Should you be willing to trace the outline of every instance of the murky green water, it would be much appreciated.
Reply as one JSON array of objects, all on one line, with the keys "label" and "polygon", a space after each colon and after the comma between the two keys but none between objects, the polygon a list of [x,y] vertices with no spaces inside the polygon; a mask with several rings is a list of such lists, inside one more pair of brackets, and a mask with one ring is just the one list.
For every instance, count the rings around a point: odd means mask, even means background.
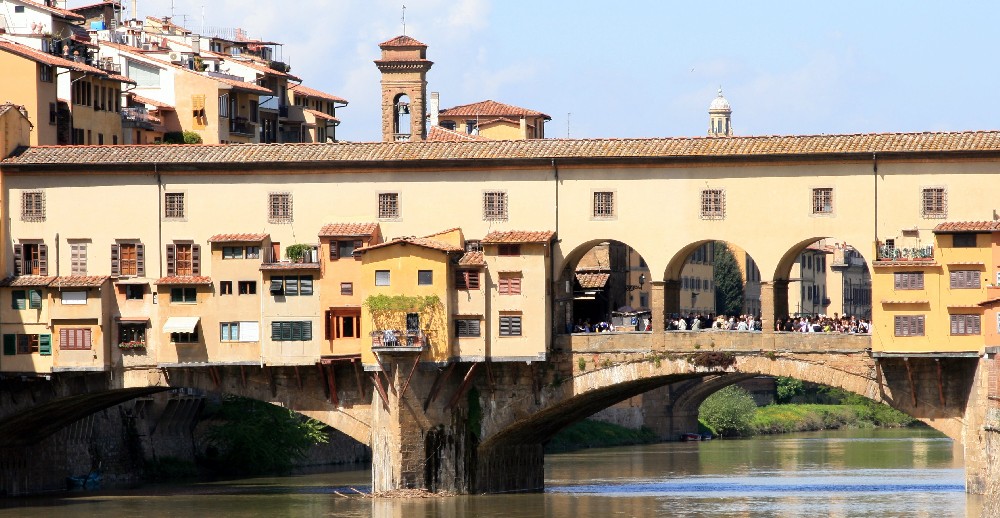
[{"label": "murky green water", "polygon": [[82,493],[5,501],[0,513],[28,517],[74,516],[159,518],[205,516],[247,517],[300,516],[457,517],[461,516],[550,517],[828,517],[979,517],[980,498],[965,495],[962,461],[952,442],[932,432],[906,430],[833,432],[766,437],[761,439],[716,441],[588,450],[546,457],[546,493],[398,500],[359,498],[351,489],[368,490],[368,470],[273,478],[251,479],[180,486],[148,485],[135,490]]}]

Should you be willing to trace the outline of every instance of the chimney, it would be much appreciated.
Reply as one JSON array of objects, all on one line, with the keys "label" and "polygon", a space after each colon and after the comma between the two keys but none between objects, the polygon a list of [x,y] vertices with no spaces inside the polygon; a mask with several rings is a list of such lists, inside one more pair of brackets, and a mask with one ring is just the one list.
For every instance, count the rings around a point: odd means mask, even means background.
[{"label": "chimney", "polygon": [[200,55],[200,35],[194,34],[191,39],[191,43],[192,49],[194,54]]},{"label": "chimney", "polygon": [[432,92],[431,94],[429,110],[430,122],[430,127],[434,127],[439,125],[439,111],[440,109],[439,92]]},{"label": "chimney", "polygon": [[522,116],[519,121],[520,131],[522,138],[526,140],[529,139],[528,130],[527,125],[526,118]]}]

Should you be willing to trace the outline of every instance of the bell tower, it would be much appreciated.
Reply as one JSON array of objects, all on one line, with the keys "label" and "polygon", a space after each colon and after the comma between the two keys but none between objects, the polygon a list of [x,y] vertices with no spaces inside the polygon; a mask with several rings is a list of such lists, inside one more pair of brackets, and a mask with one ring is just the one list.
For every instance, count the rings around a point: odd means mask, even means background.
[{"label": "bell tower", "polygon": [[711,103],[709,108],[710,124],[708,135],[718,137],[724,136],[728,137],[733,135],[731,121],[731,116],[732,110],[729,102],[723,95],[722,88],[720,87],[716,98]]},{"label": "bell tower", "polygon": [[383,141],[417,141],[426,139],[426,75],[433,63],[425,58],[427,46],[411,37],[402,35],[379,44],[382,54],[381,59],[374,61],[382,75],[381,83],[382,95],[382,121]]}]

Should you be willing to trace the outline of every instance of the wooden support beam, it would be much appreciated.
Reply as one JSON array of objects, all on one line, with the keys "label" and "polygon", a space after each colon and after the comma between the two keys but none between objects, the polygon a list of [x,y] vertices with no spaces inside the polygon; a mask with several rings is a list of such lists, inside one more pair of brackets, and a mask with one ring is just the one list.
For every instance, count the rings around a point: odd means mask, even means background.
[{"label": "wooden support beam", "polygon": [[277,389],[275,377],[274,372],[274,368],[268,365],[264,365],[264,373],[268,383],[272,396],[272,397],[276,397],[277,393]]},{"label": "wooden support beam", "polygon": [[383,403],[384,408],[388,408],[389,403],[388,400],[388,396],[385,389],[382,384],[381,376],[377,373],[373,373],[371,376],[373,384]]},{"label": "wooden support beam", "polygon": [[447,379],[449,378],[457,363],[451,363],[443,370],[439,370],[431,389],[429,396],[424,405],[424,410],[426,411],[436,398]]},{"label": "wooden support beam", "polygon": [[945,397],[943,389],[943,375],[941,362],[939,358],[935,358],[935,362],[937,366],[937,376],[939,392],[939,399],[941,407],[944,408],[945,406]]},{"label": "wooden support beam", "polygon": [[493,363],[487,360],[485,363],[486,365],[486,371],[487,375],[488,387],[491,395],[495,393],[495,381],[491,366]]},{"label": "wooden support beam", "polygon": [[298,387],[301,391],[302,387],[302,381],[298,366],[296,366],[298,365],[294,366],[294,371]]},{"label": "wooden support beam", "polygon": [[389,390],[395,393],[395,390],[391,378],[391,372],[387,370],[380,357],[376,352],[375,357],[380,368],[381,375],[384,375],[386,383],[389,387]]},{"label": "wooden support beam", "polygon": [[416,369],[419,362],[420,356],[415,354],[413,364],[409,373],[405,381],[403,386],[400,391],[399,397],[401,401],[407,389],[411,379]]},{"label": "wooden support beam", "polygon": [[449,410],[454,407],[470,386],[475,371],[479,364],[477,363],[472,363],[463,380],[459,388],[452,397],[444,409]]},{"label": "wooden support beam", "polygon": [[335,379],[334,366],[330,365],[325,367],[321,365],[321,370],[325,372],[327,385],[329,393],[329,399],[334,406],[339,406],[339,399],[337,395],[337,388]]},{"label": "wooden support beam", "polygon": [[358,392],[358,400],[363,402],[364,396],[364,392],[361,379],[361,368],[360,359],[352,358],[351,360],[351,364],[355,374],[355,378]]},{"label": "wooden support beam", "polygon": [[213,365],[209,367],[210,375],[212,378],[215,385],[216,389],[221,389],[221,382],[217,367]]},{"label": "wooden support beam", "polygon": [[240,365],[240,371],[241,375],[242,385],[245,389],[247,383],[246,376],[245,367],[244,365]]},{"label": "wooden support beam", "polygon": [[904,363],[906,367],[907,375],[909,382],[911,391],[912,401],[913,407],[916,408],[917,404],[917,399],[915,385],[913,378],[912,372],[909,361],[909,358],[904,358]]}]

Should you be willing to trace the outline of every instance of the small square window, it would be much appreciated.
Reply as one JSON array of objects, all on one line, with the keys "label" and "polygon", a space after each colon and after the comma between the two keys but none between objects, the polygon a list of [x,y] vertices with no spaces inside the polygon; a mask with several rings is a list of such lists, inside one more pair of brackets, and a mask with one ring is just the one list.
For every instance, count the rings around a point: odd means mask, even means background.
[{"label": "small square window", "polygon": [[236,247],[228,246],[222,248],[222,259],[242,259],[244,251],[243,247]]},{"label": "small square window", "polygon": [[125,284],[125,296],[126,300],[142,300],[144,297],[145,285],[139,284]]},{"label": "small square window", "polygon": [[240,295],[245,295],[256,294],[257,290],[257,285],[256,281],[238,281],[238,287]]},{"label": "small square window", "polygon": [[522,336],[522,317],[519,315],[503,315],[499,317],[499,336]]},{"label": "small square window", "polygon": [[292,198],[291,193],[285,192],[280,193],[269,193],[269,223],[290,223],[293,221],[292,206]]},{"label": "small square window", "polygon": [[498,256],[521,256],[521,251],[520,244],[498,244]]},{"label": "small square window", "polygon": [[220,295],[233,295],[233,285],[232,281],[220,281],[219,285],[219,289]]},{"label": "small square window", "polygon": [[953,248],[976,248],[976,234],[967,233],[965,234],[957,234],[953,235]]},{"label": "small square window", "polygon": [[196,303],[196,288],[192,287],[176,287],[171,289],[171,303]]},{"label": "small square window", "polygon": [[614,205],[614,192],[608,191],[599,191],[593,193],[593,218],[612,218],[615,216]]},{"label": "small square window", "polygon": [[164,194],[164,217],[170,219],[183,219],[185,216],[185,194],[177,192],[169,192]]},{"label": "small square window", "polygon": [[390,286],[390,272],[387,270],[377,270],[375,273],[375,286]]},{"label": "small square window", "polygon": [[21,5],[18,5],[14,6],[14,12],[17,13],[24,13],[25,11],[25,6]]},{"label": "small square window", "polygon": [[712,220],[720,220],[725,219],[725,191],[720,189],[707,189],[701,191],[701,212],[700,210],[701,219]]},{"label": "small square window", "polygon": [[829,214],[833,213],[833,188],[814,188],[812,191],[812,214],[816,215]]},{"label": "small square window", "polygon": [[488,191],[483,194],[483,221],[506,221],[508,218],[508,212],[507,193],[503,191]]},{"label": "small square window", "polygon": [[260,258],[260,246],[246,246],[245,249],[245,253],[244,257],[248,259],[256,259]]},{"label": "small square window", "polygon": [[378,193],[378,219],[398,219],[400,215],[399,193],[393,193]]},{"label": "small square window", "polygon": [[418,270],[418,285],[433,285],[433,271],[429,270]]},{"label": "small square window", "polygon": [[342,282],[340,285],[340,291],[341,295],[349,295],[347,296],[353,295],[353,282]]}]

